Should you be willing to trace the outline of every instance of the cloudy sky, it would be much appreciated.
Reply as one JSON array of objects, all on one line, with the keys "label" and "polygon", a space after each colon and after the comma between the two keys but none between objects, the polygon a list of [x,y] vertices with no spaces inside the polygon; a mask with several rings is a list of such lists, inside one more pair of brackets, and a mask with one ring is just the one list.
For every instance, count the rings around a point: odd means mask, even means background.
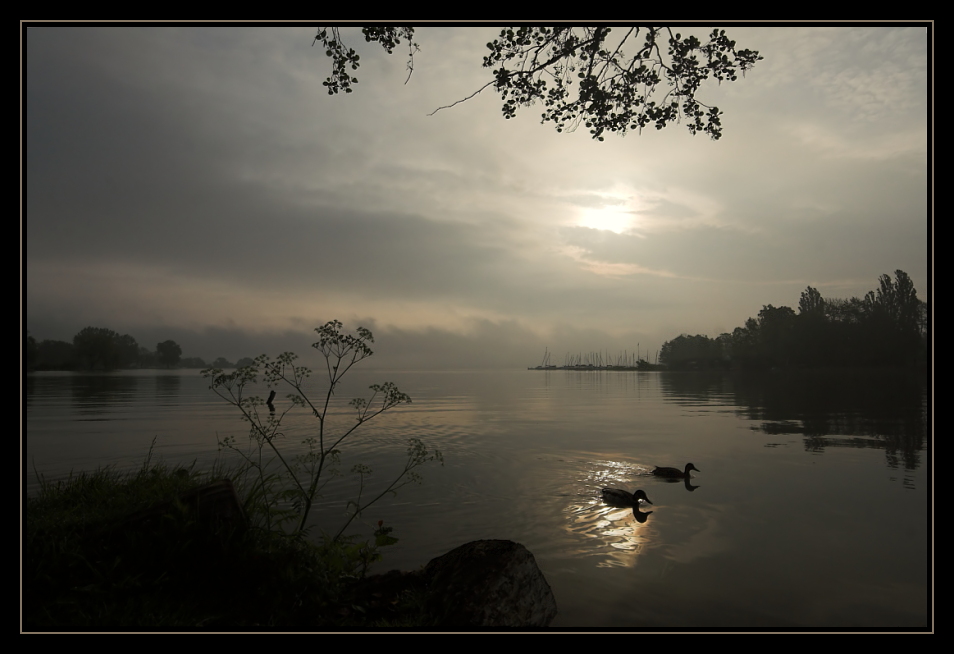
[{"label": "cloudy sky", "polygon": [[[514,120],[504,120],[492,88],[448,110],[432,111],[466,97],[492,78],[481,59],[499,27],[419,28],[413,74],[408,82],[404,44],[390,56],[351,27],[342,33],[362,56],[355,93],[328,96],[322,83],[332,70],[312,27],[37,27],[28,29],[25,42],[24,184],[25,326],[36,339],[70,340],[84,326],[109,327],[148,347],[172,337],[188,356],[231,358],[309,350],[314,328],[332,318],[373,329],[379,367],[521,367],[539,364],[547,347],[561,365],[567,352],[639,350],[652,359],[663,342],[684,333],[714,336],[741,325],[767,304],[794,306],[808,284],[827,297],[863,296],[883,273],[906,270],[922,298],[928,299],[928,36],[925,26],[872,27],[725,27],[741,48],[758,49],[765,58],[739,82],[704,87],[699,99],[724,111],[722,140],[690,135],[683,124],[594,141],[584,128],[568,135],[538,121],[542,107],[522,108]],[[706,29],[680,28],[704,37]]]}]

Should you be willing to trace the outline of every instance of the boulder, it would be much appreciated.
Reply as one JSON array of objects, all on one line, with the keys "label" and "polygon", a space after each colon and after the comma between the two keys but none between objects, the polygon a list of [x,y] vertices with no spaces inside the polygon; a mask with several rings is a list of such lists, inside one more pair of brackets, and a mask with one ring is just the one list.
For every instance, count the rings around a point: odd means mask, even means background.
[{"label": "boulder", "polygon": [[509,540],[480,540],[467,543],[429,562],[424,570],[428,578],[426,606],[437,625],[475,627],[547,627],[557,613],[557,606],[551,589],[530,551],[520,544]]},{"label": "boulder", "polygon": [[[530,552],[523,545],[507,540],[481,540],[467,543],[431,561],[420,570],[409,572],[393,571],[364,578],[353,586],[350,601],[361,608],[366,617],[413,620],[419,627],[488,628],[546,628],[558,612],[552,591]],[[421,601],[411,603],[410,614],[401,615],[402,598],[407,598],[411,593]]]}]

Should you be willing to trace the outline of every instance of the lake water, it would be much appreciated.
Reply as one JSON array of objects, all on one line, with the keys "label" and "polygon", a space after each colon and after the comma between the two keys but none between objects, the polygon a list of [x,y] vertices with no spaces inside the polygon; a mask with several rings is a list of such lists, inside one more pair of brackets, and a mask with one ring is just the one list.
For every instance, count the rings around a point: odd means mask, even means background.
[{"label": "lake water", "polygon": [[[374,505],[352,531],[368,533],[379,519],[394,527],[399,543],[386,549],[378,570],[411,569],[472,539],[517,540],[531,550],[554,592],[559,610],[553,627],[676,628],[925,628],[933,618],[931,445],[925,380],[897,372],[790,372],[740,376],[701,373],[541,371],[371,372],[354,370],[337,396],[344,403],[372,383],[393,381],[414,400],[363,425],[343,446],[343,472],[359,461],[375,469],[369,481],[384,485],[403,462],[406,438],[416,437],[443,452],[445,464],[419,467],[425,479]],[[34,469],[50,478],[103,465],[137,469],[156,436],[155,454],[168,463],[215,461],[219,436],[246,437],[247,429],[234,409],[214,395],[197,371],[123,371],[109,374],[37,373],[26,376],[26,449],[24,480],[28,492],[35,489]],[[358,477],[344,474],[329,485],[314,515],[317,526],[332,530],[340,525],[346,501],[356,495]],[[604,505],[599,492],[602,487],[645,490],[653,505],[643,507],[644,515]],[[314,431],[315,418],[301,409],[287,418],[285,433],[289,452]],[[689,486],[651,476],[654,465],[684,467],[690,461],[698,468]],[[335,418],[340,427],[350,418],[343,412]]]}]

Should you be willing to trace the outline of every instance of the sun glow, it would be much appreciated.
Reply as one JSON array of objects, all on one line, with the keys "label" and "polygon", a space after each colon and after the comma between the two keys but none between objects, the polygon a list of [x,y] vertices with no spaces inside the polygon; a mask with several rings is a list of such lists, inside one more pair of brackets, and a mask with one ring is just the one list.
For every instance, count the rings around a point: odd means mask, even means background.
[{"label": "sun glow", "polygon": [[621,206],[617,205],[598,208],[589,208],[583,209],[577,223],[580,226],[622,234],[632,228],[635,218],[633,212]]}]

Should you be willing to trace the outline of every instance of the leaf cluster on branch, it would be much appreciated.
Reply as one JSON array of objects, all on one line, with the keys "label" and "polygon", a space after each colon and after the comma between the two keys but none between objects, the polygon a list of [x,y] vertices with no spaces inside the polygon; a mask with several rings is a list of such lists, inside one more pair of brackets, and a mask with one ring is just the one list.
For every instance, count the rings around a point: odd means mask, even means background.
[{"label": "leaf cluster on branch", "polygon": [[[319,42],[324,46],[326,55],[333,59],[333,73],[322,83],[328,90],[329,96],[343,91],[347,93],[353,92],[352,85],[358,83],[358,79],[351,76],[347,69],[350,65],[351,70],[358,70],[360,57],[355,50],[344,45],[339,28],[320,28],[312,45]],[[413,69],[413,54],[419,49],[417,44],[412,41],[414,27],[363,27],[362,32],[367,42],[378,42],[390,56],[403,37],[409,43],[408,80]]]},{"label": "leaf cluster on branch", "polygon": [[[631,27],[616,31],[609,27],[557,27],[503,28],[498,38],[486,45],[490,52],[483,60],[483,67],[492,69],[494,78],[469,96],[432,112],[458,105],[492,86],[501,96],[504,119],[514,118],[518,108],[543,103],[542,123],[553,122],[558,132],[572,132],[583,123],[593,138],[602,141],[606,132],[622,134],[651,125],[659,129],[684,119],[691,134],[703,132],[715,140],[722,136],[721,111],[698,100],[695,95],[705,80],[735,81],[763,58],[757,50],[739,49],[723,30],[714,29],[705,42],[691,35],[685,37],[668,27]],[[315,40],[322,42],[333,61],[333,75],[324,82],[330,94],[352,91],[351,85],[358,82],[346,69],[357,70],[359,58],[355,51],[344,46],[337,28],[321,28]],[[413,27],[362,28],[367,41],[379,42],[390,55],[402,38],[409,42],[409,71],[413,71],[413,54],[418,50]],[[631,40],[639,50],[627,57],[622,48]],[[658,86],[664,84],[666,90],[661,98],[655,98]]]}]

